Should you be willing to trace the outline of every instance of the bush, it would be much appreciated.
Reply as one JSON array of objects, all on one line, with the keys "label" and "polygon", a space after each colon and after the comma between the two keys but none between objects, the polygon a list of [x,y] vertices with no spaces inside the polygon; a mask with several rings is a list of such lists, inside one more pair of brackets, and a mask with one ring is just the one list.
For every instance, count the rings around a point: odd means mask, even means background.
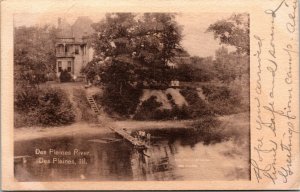
[{"label": "bush", "polygon": [[214,112],[221,115],[226,115],[241,112],[240,108],[241,106],[241,100],[242,98],[239,91],[236,89],[231,88],[224,86],[223,86],[206,85],[202,87],[203,91],[203,93],[207,98],[212,107]]},{"label": "bush", "polygon": [[156,114],[159,110],[157,109],[162,106],[162,103],[156,101],[157,97],[155,96],[151,96],[150,98],[144,101],[143,102],[135,114],[134,119],[141,120],[147,120],[156,119]]},{"label": "bush", "polygon": [[101,105],[105,107],[105,111],[110,114],[112,114],[116,113],[116,114],[121,116],[122,117],[130,117],[130,115],[134,114],[135,111],[140,101],[140,97],[142,93],[142,90],[129,86],[124,86],[121,93],[119,89],[118,89],[112,85],[110,86],[106,86],[104,90],[103,95],[101,98],[97,97],[95,98]]},{"label": "bush", "polygon": [[20,111],[26,113],[35,109],[39,106],[38,95],[39,97],[39,91],[37,88],[33,87],[29,87],[23,86],[25,87],[14,87],[16,88],[14,98],[14,107],[15,111]]},{"label": "bush", "polygon": [[65,69],[61,72],[60,77],[60,82],[70,82],[72,79],[72,77],[70,73]]},{"label": "bush", "polygon": [[[162,103],[156,101],[157,97],[155,96],[151,96],[151,97],[143,102],[137,111],[134,117],[134,119],[139,120],[162,120],[181,119],[185,119],[190,118],[188,108],[184,106],[180,108],[174,103],[174,105],[171,101],[172,107],[172,109],[160,109],[158,108],[162,106]],[[169,94],[168,98],[172,101],[172,96],[171,98]]]},{"label": "bush", "polygon": [[214,114],[214,112],[211,107],[210,104],[201,99],[198,94],[196,89],[190,88],[186,88],[188,89],[184,89],[180,90],[180,92],[185,98],[189,105],[187,108],[188,110],[189,116],[192,118],[196,118],[206,116],[213,116]]},{"label": "bush", "polygon": [[[71,103],[68,98],[66,94],[60,89],[54,88],[37,89],[31,88],[29,89],[25,88],[21,91],[17,91],[15,97],[15,107],[16,113],[19,118],[17,122],[16,121],[17,126],[22,126],[43,125],[50,126],[59,125],[63,125],[68,124],[74,122],[75,118],[74,110],[73,109]],[[29,102],[30,99],[34,99],[34,101]]]},{"label": "bush", "polygon": [[16,112],[15,110],[14,115],[14,127],[17,128],[27,126],[32,126],[40,124],[38,123],[38,119],[34,117],[36,116],[33,114],[36,112],[34,111],[29,111],[28,113],[24,113]]},{"label": "bush", "polygon": [[61,125],[68,124],[72,122],[74,122],[75,118],[74,109],[73,111],[72,105],[68,98],[68,97],[61,89],[57,89],[50,88],[43,90],[42,94],[40,97],[40,106],[38,110],[38,115],[39,123],[43,124],[44,125]]}]

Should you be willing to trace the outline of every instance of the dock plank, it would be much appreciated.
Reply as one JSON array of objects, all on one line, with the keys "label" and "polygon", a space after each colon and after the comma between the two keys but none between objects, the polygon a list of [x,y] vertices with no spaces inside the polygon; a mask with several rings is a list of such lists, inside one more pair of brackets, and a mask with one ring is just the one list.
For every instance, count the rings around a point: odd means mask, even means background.
[{"label": "dock plank", "polygon": [[123,130],[111,127],[108,127],[116,133],[118,134],[128,141],[132,144],[137,147],[146,148],[150,148],[149,144],[148,146],[146,142],[142,141],[140,141],[136,138],[135,138],[125,131]]}]

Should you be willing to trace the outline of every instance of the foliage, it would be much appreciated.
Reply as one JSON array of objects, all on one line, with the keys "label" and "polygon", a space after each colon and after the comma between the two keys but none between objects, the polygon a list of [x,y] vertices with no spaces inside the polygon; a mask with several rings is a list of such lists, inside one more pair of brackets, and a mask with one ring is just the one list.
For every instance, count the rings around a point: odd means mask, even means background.
[{"label": "foliage", "polygon": [[63,125],[68,124],[74,122],[75,116],[71,103],[68,98],[66,94],[60,89],[49,88],[43,89],[38,89],[30,87],[27,89],[21,89],[16,91],[15,100],[15,111],[23,116],[26,120],[23,124],[19,122],[20,126],[26,126],[28,122],[32,123],[30,124],[51,126],[56,125]]},{"label": "foliage", "polygon": [[26,113],[35,109],[39,106],[39,99],[38,101],[39,94],[39,90],[35,88],[31,87],[15,87],[16,90],[14,98],[14,106],[15,110],[24,112],[25,113]]},{"label": "foliage", "polygon": [[55,45],[56,33],[57,29],[53,27],[48,26],[38,27],[28,27],[22,26],[15,28],[14,34],[14,54],[15,80],[19,83],[31,85],[36,85],[42,82],[46,81],[45,75],[51,73],[55,71]]},{"label": "foliage", "polygon": [[69,101],[67,96],[62,90],[58,89],[49,89],[49,88],[43,90],[42,94],[39,98],[40,107],[38,110],[38,114],[39,122],[44,125],[61,125],[68,124],[74,121],[75,117],[75,115],[70,101]]},{"label": "foliage", "polygon": [[101,78],[101,82],[106,85],[104,88],[104,92],[102,98],[98,101],[100,101],[101,105],[105,107],[107,112],[111,113],[115,112],[122,116],[127,117],[134,112],[139,102],[139,99],[143,91],[135,86],[134,77],[133,66],[129,64],[116,61],[111,66],[106,68],[102,68],[103,72]]},{"label": "foliage", "polygon": [[132,63],[132,59],[138,64],[148,68],[159,67],[167,64],[167,61],[171,59],[175,54],[174,52],[180,47],[179,43],[181,39],[181,30],[175,21],[175,14],[159,13],[146,13],[142,15],[136,15],[129,13],[114,13],[112,14],[107,14],[105,20],[94,25],[96,32],[94,46],[96,50],[96,54],[100,57],[111,57],[115,58],[119,56],[122,56],[121,60]]},{"label": "foliage", "polygon": [[154,113],[157,113],[158,108],[162,106],[162,103],[156,101],[157,97],[155,96],[151,96],[150,98],[144,101],[138,109],[138,110],[135,114],[134,119],[141,120],[146,120],[155,119],[156,114]]},{"label": "foliage", "polygon": [[105,107],[106,112],[110,114],[118,113],[116,114],[121,116],[128,117],[132,114],[133,114],[136,109],[136,108],[139,103],[139,99],[142,93],[142,89],[137,89],[131,86],[126,85],[125,87],[124,85],[120,91],[120,87],[118,87],[111,85],[113,86],[108,86],[104,88],[104,91],[103,95],[100,100],[101,105]]},{"label": "foliage", "polygon": [[214,112],[211,107],[211,105],[200,98],[198,94],[196,89],[191,89],[193,88],[188,89],[182,89],[180,92],[185,98],[189,105],[188,108],[189,113],[191,118],[197,118],[205,116],[214,116]]},{"label": "foliage", "polygon": [[217,114],[222,115],[226,115],[235,113],[240,112],[241,102],[242,98],[240,93],[238,89],[231,88],[224,86],[220,86],[206,85],[202,87],[204,95],[206,96],[208,101],[211,105],[212,106],[212,110]]},{"label": "foliage", "polygon": [[216,51],[216,58],[214,62],[214,69],[216,72],[216,77],[220,80],[225,83],[229,83],[235,80],[236,79],[241,79],[244,73],[245,74],[249,74],[249,64],[250,60],[249,55],[241,55],[234,52],[229,53],[227,48],[223,47],[222,47]]},{"label": "foliage", "polygon": [[159,109],[162,105],[162,103],[156,101],[157,97],[156,96],[152,96],[148,99],[143,102],[135,114],[134,119],[139,120],[165,120],[182,119],[186,119],[190,118],[188,108],[185,106],[181,107],[181,108],[177,106],[176,105],[172,100],[169,95],[170,100],[172,104],[172,109]]},{"label": "foliage", "polygon": [[70,82],[72,79],[72,77],[70,73],[65,69],[63,70],[62,71],[59,78],[60,78],[60,82]]},{"label": "foliage", "polygon": [[250,47],[249,26],[249,14],[245,13],[241,13],[243,14],[233,14],[230,18],[221,20],[218,21],[213,24],[211,24],[207,30],[207,32],[212,32],[214,33],[214,37],[215,39],[219,39],[221,44],[229,45],[233,46],[237,49],[237,53],[241,54],[245,54],[249,55],[250,53]]},{"label": "foliage", "polygon": [[170,13],[147,13],[143,14],[119,13],[106,14],[106,18],[93,26],[96,32],[94,36],[93,46],[95,50],[95,59],[91,62],[83,70],[87,75],[89,79],[93,79],[96,75],[100,76],[102,82],[105,87],[104,94],[103,103],[107,108],[111,107],[112,110],[122,115],[127,116],[134,112],[137,105],[142,86],[146,84],[151,85],[164,84],[168,85],[173,76],[169,66],[167,65],[171,58],[175,56],[177,51],[181,49],[179,43],[181,39],[181,29],[175,21],[175,15]]},{"label": "foliage", "polygon": [[91,82],[93,81],[96,76],[97,75],[101,73],[100,65],[98,64],[104,64],[104,62],[101,62],[101,59],[93,59],[92,61],[88,63],[85,67],[81,68],[81,73],[84,73],[86,75],[86,79],[90,81]]},{"label": "foliage", "polygon": [[174,70],[175,78],[176,79],[180,81],[191,82],[207,82],[213,80],[214,76],[213,60],[212,57],[208,57],[204,58],[196,56],[191,57],[177,58],[173,61],[177,64],[177,66]]}]

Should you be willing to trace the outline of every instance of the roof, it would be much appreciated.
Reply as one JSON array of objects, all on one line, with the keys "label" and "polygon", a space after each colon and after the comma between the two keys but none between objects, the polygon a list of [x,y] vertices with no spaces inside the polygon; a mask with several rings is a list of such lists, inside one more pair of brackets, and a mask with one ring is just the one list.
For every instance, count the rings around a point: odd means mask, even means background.
[{"label": "roof", "polygon": [[73,25],[71,25],[64,19],[58,18],[58,28],[59,30],[58,35],[58,39],[69,38],[73,38],[76,40],[74,41],[81,42],[82,40],[82,38],[89,36],[94,33],[94,30],[91,25],[93,24],[92,20],[88,17],[86,16],[82,16],[77,18]]}]

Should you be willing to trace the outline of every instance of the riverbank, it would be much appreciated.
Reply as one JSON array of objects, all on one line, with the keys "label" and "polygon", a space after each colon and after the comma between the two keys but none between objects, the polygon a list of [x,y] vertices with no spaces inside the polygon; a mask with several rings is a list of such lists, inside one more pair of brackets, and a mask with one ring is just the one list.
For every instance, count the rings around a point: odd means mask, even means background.
[{"label": "riverbank", "polygon": [[[51,127],[32,127],[14,128],[14,141],[21,141],[52,137],[53,138],[65,137],[74,136],[88,136],[106,134],[113,133],[107,126],[112,126],[118,128],[125,128],[129,130],[140,130],[161,129],[184,128],[192,128],[191,124],[192,125],[195,120],[181,120],[159,121],[141,121],[128,120],[124,121],[111,121],[100,124],[92,124],[80,122],[65,126]],[[225,125],[230,125],[230,127],[241,126],[249,126],[249,119],[247,119],[249,115],[248,113],[240,113],[242,114],[237,114],[219,117],[217,118]]]},{"label": "riverbank", "polygon": [[80,122],[65,126],[53,127],[32,127],[14,128],[14,141],[20,141],[37,139],[49,137],[56,137],[54,138],[63,137],[74,136],[78,135],[82,136],[86,136],[113,133],[107,126],[111,126],[119,128],[124,128],[132,130],[140,130],[155,129],[178,128],[189,128],[193,120],[188,120],[184,121],[118,121],[107,123],[104,125],[98,124],[100,125]]}]

